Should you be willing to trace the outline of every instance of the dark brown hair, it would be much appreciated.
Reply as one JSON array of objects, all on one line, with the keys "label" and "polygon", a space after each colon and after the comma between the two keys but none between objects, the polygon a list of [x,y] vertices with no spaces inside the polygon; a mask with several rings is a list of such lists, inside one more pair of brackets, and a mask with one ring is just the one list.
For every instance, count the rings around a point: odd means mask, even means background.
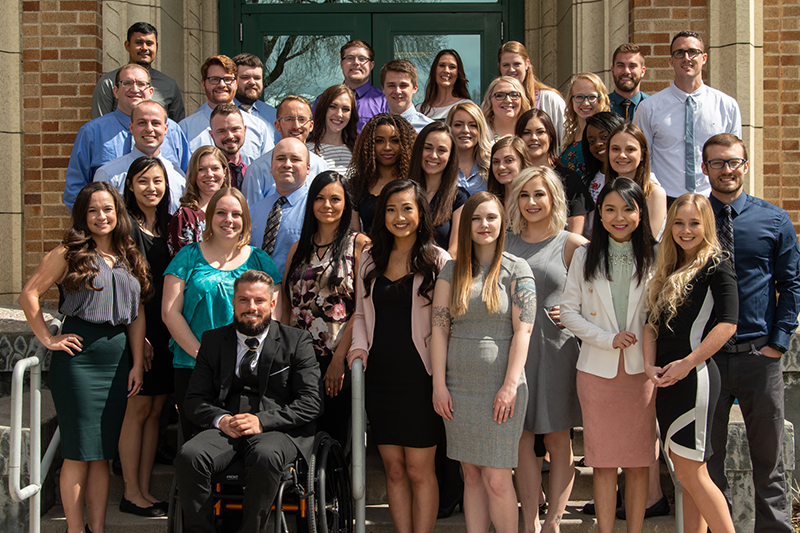
[{"label": "dark brown hair", "polygon": [[437,120],[425,126],[418,135],[411,152],[410,169],[408,178],[421,184],[423,189],[427,191],[427,182],[426,175],[422,168],[423,150],[428,137],[431,133],[445,132],[451,143],[451,151],[447,162],[443,170],[437,196],[437,204],[430,215],[434,226],[441,225],[451,220],[453,215],[453,205],[457,196],[459,175],[458,156],[454,137],[449,126],[443,122]]},{"label": "dark brown hair", "polygon": [[352,153],[358,135],[357,130],[358,115],[355,94],[350,88],[343,84],[328,87],[320,96],[313,113],[313,119],[315,126],[308,136],[306,142],[314,144],[314,152],[319,155],[319,145],[327,129],[326,118],[327,112],[334,100],[343,94],[347,94],[350,100],[351,110],[351,115],[348,123],[341,132],[342,140]]}]

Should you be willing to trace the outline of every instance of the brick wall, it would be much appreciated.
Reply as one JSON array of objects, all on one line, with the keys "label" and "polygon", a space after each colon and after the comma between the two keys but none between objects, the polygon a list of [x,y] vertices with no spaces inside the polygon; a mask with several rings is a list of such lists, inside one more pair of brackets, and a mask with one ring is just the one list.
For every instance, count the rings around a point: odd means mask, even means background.
[{"label": "brick wall", "polygon": [[800,233],[800,6],[796,0],[764,0],[763,19],[764,70],[763,75],[763,95],[764,139],[763,148],[764,166],[763,170],[765,199],[788,210],[795,227],[796,232]]},{"label": "brick wall", "polygon": [[[101,71],[101,0],[69,1],[63,0],[22,1],[23,95],[23,214],[25,250],[23,276],[28,279],[44,254],[56,246],[70,224],[69,212],[61,202],[66,170],[76,133],[82,124],[91,119],[91,94]],[[53,289],[46,298],[52,302],[57,295]]]}]

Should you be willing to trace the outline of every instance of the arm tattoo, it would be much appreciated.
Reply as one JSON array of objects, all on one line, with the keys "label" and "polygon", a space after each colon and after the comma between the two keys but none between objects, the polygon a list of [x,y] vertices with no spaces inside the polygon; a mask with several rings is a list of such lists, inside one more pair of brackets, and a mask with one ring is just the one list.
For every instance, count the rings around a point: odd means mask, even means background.
[{"label": "arm tattoo", "polygon": [[516,280],[516,284],[515,291],[512,298],[512,301],[519,309],[520,314],[519,318],[521,322],[530,324],[534,323],[536,312],[536,287],[533,278],[521,278]]},{"label": "arm tattoo", "polygon": [[435,327],[440,327],[448,329],[451,327],[451,323],[452,319],[449,311],[449,307],[441,306],[434,306],[432,313],[432,325]]}]

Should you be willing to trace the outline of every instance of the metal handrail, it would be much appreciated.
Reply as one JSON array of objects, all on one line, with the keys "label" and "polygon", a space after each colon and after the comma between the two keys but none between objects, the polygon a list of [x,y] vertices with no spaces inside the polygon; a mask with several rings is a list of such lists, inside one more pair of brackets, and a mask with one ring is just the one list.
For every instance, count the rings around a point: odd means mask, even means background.
[{"label": "metal handrail", "polygon": [[675,508],[675,533],[684,533],[683,507],[682,490],[682,486],[675,473],[673,464],[660,438],[658,441],[661,447],[661,450],[671,478],[674,486]]},{"label": "metal handrail", "polygon": [[355,533],[364,533],[366,520],[366,469],[365,465],[366,459],[366,420],[364,402],[364,385],[363,362],[357,358],[353,361],[351,369],[352,401],[352,476],[351,483],[355,509]]}]

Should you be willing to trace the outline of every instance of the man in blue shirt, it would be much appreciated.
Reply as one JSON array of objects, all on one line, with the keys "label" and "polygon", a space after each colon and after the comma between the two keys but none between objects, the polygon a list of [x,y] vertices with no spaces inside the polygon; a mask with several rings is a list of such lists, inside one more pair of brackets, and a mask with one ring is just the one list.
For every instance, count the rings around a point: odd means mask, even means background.
[{"label": "man in blue shirt", "polygon": [[136,105],[131,114],[130,130],[134,140],[134,145],[131,152],[100,167],[95,174],[94,181],[105,181],[111,183],[123,196],[128,170],[132,163],[140,157],[147,156],[155,157],[161,160],[166,170],[170,196],[169,213],[173,214],[180,206],[180,200],[185,190],[185,174],[176,166],[162,156],[160,148],[163,142],[167,129],[167,121],[166,111],[162,105],[153,101],[145,101]]},{"label": "man in blue shirt", "polygon": [[632,121],[636,109],[641,101],[649,96],[640,90],[641,80],[646,70],[644,57],[638,45],[631,43],[624,43],[617,48],[612,57],[612,73],[615,89],[609,95],[612,111],[620,115],[627,121]]},{"label": "man in blue shirt", "polygon": [[[210,116],[214,108],[220,104],[233,102],[237,89],[237,66],[229,57],[222,55],[216,55],[208,58],[201,67],[202,86],[207,97],[207,102],[201,106],[196,112],[183,120],[179,124],[189,142],[189,147],[192,152],[201,146],[215,146],[210,133]],[[272,134],[263,121],[247,113],[241,114],[247,127],[244,144],[241,149],[241,156],[245,164],[249,165],[255,160],[273,147],[274,143]]]},{"label": "man in blue shirt", "polygon": [[[283,274],[289,250],[294,242],[299,240],[305,213],[308,188],[305,184],[309,171],[309,151],[301,141],[292,137],[281,139],[274,149],[271,167],[271,173],[275,182],[275,189],[273,193],[250,207],[252,223],[250,244],[266,251],[271,257],[281,274]],[[281,211],[278,220],[277,233],[270,242],[265,242],[266,232],[270,216],[276,217],[275,210]]]},{"label": "man in blue shirt", "polygon": [[791,531],[791,508],[782,455],[784,420],[784,383],[780,360],[798,324],[797,318],[800,311],[800,250],[793,225],[786,211],[743,192],[744,177],[748,170],[747,153],[743,142],[733,134],[723,133],[710,137],[703,147],[703,172],[708,176],[712,190],[710,200],[715,213],[718,236],[723,249],[732,250],[738,280],[739,314],[737,334],[714,358],[721,375],[721,390],[713,421],[711,442],[713,454],[708,463],[709,474],[731,503],[724,470],[729,412],[734,400],[738,399],[745,423],[753,469],[753,482],[755,490],[755,531]]},{"label": "man in blue shirt", "polygon": [[416,69],[410,61],[397,59],[387,63],[382,67],[380,76],[381,84],[388,106],[388,112],[399,114],[408,121],[418,134],[425,126],[434,121],[423,114],[417,111],[413,105],[412,98],[418,89],[418,74]]},{"label": "man in blue shirt", "polygon": [[[107,163],[130,152],[133,145],[132,137],[129,129],[130,115],[134,106],[142,101],[152,99],[153,93],[148,71],[138,64],[128,64],[118,70],[113,92],[118,101],[117,107],[113,112],[92,120],[81,127],[75,140],[67,169],[63,199],[65,205],[71,211],[78,192],[86,185],[92,182],[96,170]],[[170,119],[166,119],[168,126],[164,142],[161,146],[162,156],[185,171],[188,165],[190,154],[186,138],[176,123]]]},{"label": "man in blue shirt", "polygon": [[279,137],[273,125],[277,117],[276,109],[260,99],[263,93],[263,64],[257,56],[249,53],[241,53],[232,58],[237,67],[237,87],[234,103],[241,111],[261,120],[271,133],[273,141]]}]

